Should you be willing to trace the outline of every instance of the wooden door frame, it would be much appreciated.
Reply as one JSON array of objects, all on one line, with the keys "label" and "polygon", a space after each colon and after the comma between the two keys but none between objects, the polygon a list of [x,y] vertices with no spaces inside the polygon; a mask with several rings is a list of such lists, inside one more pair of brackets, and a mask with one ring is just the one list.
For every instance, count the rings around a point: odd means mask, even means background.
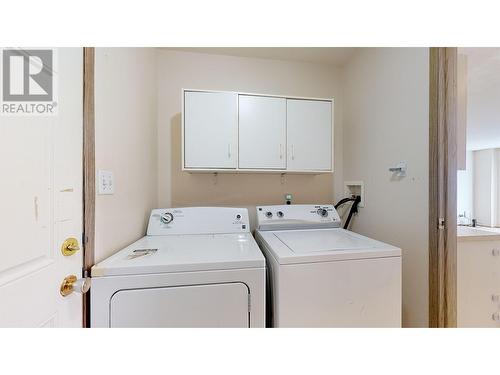
[{"label": "wooden door frame", "polygon": [[[83,178],[83,277],[90,276],[91,267],[94,265],[95,237],[95,189],[96,183],[95,178],[95,113],[94,90],[95,58],[95,49],[92,47],[84,47],[83,52],[84,65],[83,72]],[[83,327],[90,327],[90,293],[83,294]]]},{"label": "wooden door frame", "polygon": [[457,126],[457,48],[441,48],[430,48],[429,134],[429,288],[429,327],[456,327],[457,323],[457,233],[457,142],[456,138]]}]

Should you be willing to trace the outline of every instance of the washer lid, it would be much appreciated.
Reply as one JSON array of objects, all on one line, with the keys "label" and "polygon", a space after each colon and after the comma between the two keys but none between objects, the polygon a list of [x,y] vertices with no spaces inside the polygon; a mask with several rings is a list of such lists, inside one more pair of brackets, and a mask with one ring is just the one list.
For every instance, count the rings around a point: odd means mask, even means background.
[{"label": "washer lid", "polygon": [[266,243],[268,247],[280,264],[301,263],[341,260],[374,258],[394,256],[401,256],[401,250],[395,247],[369,238],[347,230],[336,228],[330,229],[290,230],[269,232],[259,231],[259,233]]},{"label": "washer lid", "polygon": [[239,234],[191,235],[146,236],[105,260],[92,267],[92,277],[120,275],[130,275],[192,271],[219,270],[265,267],[265,260],[258,246],[250,233],[243,233]]},{"label": "washer lid", "polygon": [[348,249],[350,250],[375,248],[380,246],[379,242],[366,238],[355,236],[352,232],[342,231],[286,231],[274,234],[293,252],[299,254],[322,252],[335,251]]}]

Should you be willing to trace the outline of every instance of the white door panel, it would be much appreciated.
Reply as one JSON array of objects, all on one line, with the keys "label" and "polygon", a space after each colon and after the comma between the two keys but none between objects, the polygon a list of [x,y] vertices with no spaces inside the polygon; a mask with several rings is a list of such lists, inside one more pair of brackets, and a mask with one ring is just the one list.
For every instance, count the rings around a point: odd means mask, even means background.
[{"label": "white door panel", "polygon": [[248,287],[242,283],[228,283],[226,284],[197,285],[157,288],[126,290],[120,291],[114,294],[110,302],[111,327],[207,327],[225,327],[242,328],[249,327],[248,294]]},{"label": "white door panel", "polygon": [[50,171],[50,155],[49,150],[50,122],[46,120],[39,123],[36,128],[17,118],[10,119],[0,118],[1,125],[0,142],[0,169],[3,175],[1,187],[0,204],[4,213],[0,218],[2,233],[1,243],[2,257],[0,264],[0,284],[10,281],[9,278],[1,280],[6,271],[13,272],[19,271],[21,276],[24,264],[51,259],[50,243],[50,207],[49,203],[51,198],[50,185],[51,178]]},{"label": "white door panel", "polygon": [[61,246],[65,238],[76,237],[80,242],[82,230],[82,160],[83,56],[81,48],[64,48],[58,50],[55,56],[58,60],[55,83],[58,87],[58,115],[50,117],[0,117],[0,170],[3,176],[0,188],[0,205],[2,212],[0,219],[1,236],[0,243],[0,326],[27,327],[52,326],[79,327],[82,321],[82,295],[73,295],[63,299],[59,292],[60,284],[67,275],[74,274],[80,278],[82,267],[82,251],[70,257],[64,257],[61,253]]},{"label": "white door panel", "polygon": [[229,169],[237,167],[238,143],[238,95],[234,93],[214,92],[194,92],[186,91],[184,99],[184,155],[186,168],[225,168]]},{"label": "white door panel", "polygon": [[324,101],[287,99],[287,140],[288,150],[287,167],[291,170],[331,170],[332,166],[332,102]]},{"label": "white door panel", "polygon": [[244,95],[239,95],[239,167],[245,169],[286,169],[286,99],[282,98]]}]

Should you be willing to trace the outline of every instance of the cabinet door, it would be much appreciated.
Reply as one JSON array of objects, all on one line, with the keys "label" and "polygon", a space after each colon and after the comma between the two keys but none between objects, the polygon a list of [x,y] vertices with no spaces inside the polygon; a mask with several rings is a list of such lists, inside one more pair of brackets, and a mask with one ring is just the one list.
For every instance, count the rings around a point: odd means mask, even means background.
[{"label": "cabinet door", "polygon": [[457,249],[457,321],[458,327],[500,327],[500,323],[495,316],[500,313],[500,307],[499,303],[500,295],[500,257],[499,253],[500,245],[500,241],[472,240],[463,240],[458,242]]},{"label": "cabinet door", "polygon": [[207,92],[194,92],[186,91],[184,99],[184,157],[186,168],[228,169],[237,168],[238,121],[237,112],[237,93]]},{"label": "cabinet door", "polygon": [[332,102],[328,101],[301,100],[287,99],[287,144],[288,148],[287,165],[287,170],[332,170]]},{"label": "cabinet door", "polygon": [[266,169],[286,169],[286,164],[285,152],[286,150],[286,99],[280,98],[256,96],[240,95],[239,98],[239,168]]}]

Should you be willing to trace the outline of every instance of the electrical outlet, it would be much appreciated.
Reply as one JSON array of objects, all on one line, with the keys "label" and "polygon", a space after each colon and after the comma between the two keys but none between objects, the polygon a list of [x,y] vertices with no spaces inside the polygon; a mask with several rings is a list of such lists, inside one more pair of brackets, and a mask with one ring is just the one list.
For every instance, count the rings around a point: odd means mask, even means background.
[{"label": "electrical outlet", "polygon": [[110,171],[100,170],[98,172],[98,194],[101,195],[109,195],[114,194],[114,177],[113,172]]}]

